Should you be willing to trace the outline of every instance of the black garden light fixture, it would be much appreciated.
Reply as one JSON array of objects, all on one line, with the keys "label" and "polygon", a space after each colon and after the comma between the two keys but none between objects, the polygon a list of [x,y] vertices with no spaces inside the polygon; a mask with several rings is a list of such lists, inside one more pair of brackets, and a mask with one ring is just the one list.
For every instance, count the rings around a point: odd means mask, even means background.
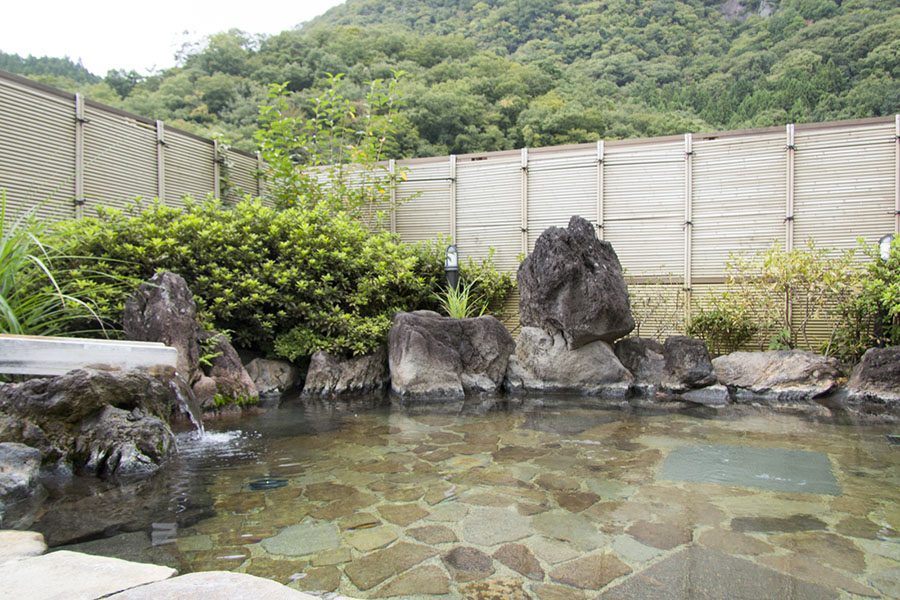
[{"label": "black garden light fixture", "polygon": [[445,272],[448,285],[451,289],[456,289],[459,282],[459,261],[457,248],[455,244],[448,246],[446,251],[445,262]]}]

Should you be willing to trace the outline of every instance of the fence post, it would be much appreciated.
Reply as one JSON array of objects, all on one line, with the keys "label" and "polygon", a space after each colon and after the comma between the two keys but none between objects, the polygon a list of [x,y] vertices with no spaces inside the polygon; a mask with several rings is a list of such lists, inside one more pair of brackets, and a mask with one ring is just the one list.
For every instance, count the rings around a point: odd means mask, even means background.
[{"label": "fence post", "polygon": [[692,233],[693,229],[692,216],[693,174],[693,161],[692,134],[687,132],[684,136],[684,159],[685,163],[684,174],[684,283],[685,301],[684,312],[685,324],[690,323],[692,304]]},{"label": "fence post", "polygon": [[397,184],[396,175],[396,159],[389,159],[389,174],[390,214],[390,230],[392,234],[397,232],[396,212],[397,208],[397,192],[396,188]]},{"label": "fence post", "polygon": [[257,188],[257,197],[261,198],[263,194],[263,183],[264,165],[260,150],[256,152],[257,164],[257,172],[256,176]]},{"label": "fence post", "polygon": [[894,218],[894,230],[896,234],[900,234],[900,114],[895,114],[895,154],[895,195]]},{"label": "fence post", "polygon": [[79,93],[75,93],[75,144],[74,189],[75,193],[74,202],[75,218],[79,219],[84,216],[85,193],[84,192],[84,159],[85,125],[86,121],[85,114],[84,97]]},{"label": "fence post", "polygon": [[165,126],[163,121],[157,119],[156,123],[157,145],[157,189],[158,197],[161,202],[165,203]]},{"label": "fence post", "polygon": [[220,199],[220,192],[221,176],[220,167],[221,165],[219,152],[220,152],[219,144],[218,140],[213,140],[213,191],[215,199]]},{"label": "fence post", "polygon": [[[785,228],[785,249],[788,253],[793,250],[795,243],[794,239],[795,179],[795,124],[787,124],[786,129],[786,195]],[[791,294],[787,291],[784,299],[787,324],[793,324],[793,306]]]},{"label": "fence post", "polygon": [[457,159],[456,155],[449,155],[450,182],[450,228],[451,242],[457,244],[457,221],[456,217],[457,207]]},{"label": "fence post", "polygon": [[603,176],[604,176],[603,168],[605,148],[603,140],[598,140],[596,150],[596,160],[597,164],[596,171],[597,218],[596,225],[598,238],[604,240],[604,192],[603,188],[604,184]]},{"label": "fence post", "polygon": [[521,250],[522,254],[527,256],[528,252],[528,149],[526,147],[521,149],[521,185],[520,210],[521,220],[520,224],[521,234]]},{"label": "fence post", "polygon": [[786,205],[785,228],[785,249],[790,252],[794,246],[794,205],[795,171],[795,129],[794,124],[787,124],[786,129]]}]

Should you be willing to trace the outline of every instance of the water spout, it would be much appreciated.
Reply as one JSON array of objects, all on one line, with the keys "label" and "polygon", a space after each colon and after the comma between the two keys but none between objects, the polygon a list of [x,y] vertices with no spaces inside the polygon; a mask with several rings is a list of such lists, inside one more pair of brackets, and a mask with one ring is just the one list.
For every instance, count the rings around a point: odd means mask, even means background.
[{"label": "water spout", "polygon": [[202,412],[199,402],[193,392],[180,376],[177,375],[168,381],[171,388],[175,394],[180,411],[187,415],[195,430],[194,435],[196,440],[204,437],[205,431],[201,416]]}]

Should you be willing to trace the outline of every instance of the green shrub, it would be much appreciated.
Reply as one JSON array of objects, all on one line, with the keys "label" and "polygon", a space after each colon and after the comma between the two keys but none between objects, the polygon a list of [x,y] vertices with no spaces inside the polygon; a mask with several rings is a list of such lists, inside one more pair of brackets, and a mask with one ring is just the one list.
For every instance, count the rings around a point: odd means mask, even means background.
[{"label": "green shrub", "polygon": [[732,306],[722,303],[700,311],[687,326],[687,334],[704,340],[709,348],[711,353],[716,356],[733,352],[750,342],[758,329],[745,312]]},{"label": "green shrub", "polygon": [[[444,283],[442,243],[404,244],[394,234],[373,232],[348,214],[324,206],[278,210],[264,206],[258,199],[247,199],[228,209],[216,201],[190,202],[182,211],[157,202],[135,206],[132,211],[103,210],[99,217],[61,223],[55,229],[56,240],[72,255],[97,257],[97,264],[113,275],[140,282],[165,269],[184,276],[194,295],[203,322],[219,331],[229,331],[234,344],[294,360],[320,350],[349,355],[365,354],[384,342],[394,312],[436,307],[435,293]],[[464,273],[478,281],[479,294],[500,305],[511,288],[511,276],[496,273],[491,259],[467,265]],[[120,320],[128,290],[106,286],[104,281],[84,280],[81,292]]]},{"label": "green shrub", "polygon": [[887,345],[900,345],[900,236],[896,236],[892,244],[886,261],[881,257],[877,246],[863,247],[870,260],[864,271],[860,273],[853,288],[841,299],[835,312],[838,318],[837,325],[825,351],[831,352],[849,364],[857,361],[869,347]]}]

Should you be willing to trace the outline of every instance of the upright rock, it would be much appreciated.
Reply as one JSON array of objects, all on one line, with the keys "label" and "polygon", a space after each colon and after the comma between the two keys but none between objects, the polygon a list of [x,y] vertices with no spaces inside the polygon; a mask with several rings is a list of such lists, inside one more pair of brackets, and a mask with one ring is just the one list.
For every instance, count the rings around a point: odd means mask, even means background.
[{"label": "upright rock", "polygon": [[374,353],[362,356],[346,358],[323,352],[317,352],[312,356],[302,395],[306,397],[333,397],[345,395],[383,395],[389,380],[386,348],[380,347]]},{"label": "upright rock", "polygon": [[633,379],[632,375],[618,360],[610,345],[602,341],[595,341],[570,351],[561,332],[551,334],[539,328],[523,327],[517,341],[515,355],[511,358],[507,373],[506,388],[511,392],[560,392],[593,395],[605,394],[620,397],[625,396]]},{"label": "upright rock", "polygon": [[799,402],[808,401],[827,393],[834,387],[840,374],[838,360],[811,352],[798,350],[781,350],[764,352],[737,352],[718,357],[712,361],[718,381],[735,391],[735,399],[739,402]]},{"label": "upright rock", "polygon": [[399,313],[395,315],[389,335],[389,365],[392,392],[402,399],[445,400],[463,398],[467,394],[498,391],[502,384],[510,355],[516,347],[507,329],[496,318],[489,316],[465,319],[450,319],[429,311],[418,311],[411,313]]},{"label": "upright rock", "polygon": [[886,348],[872,348],[866,351],[860,362],[854,369],[847,385],[848,403],[855,410],[864,414],[889,416],[894,419],[900,419],[900,345]]},{"label": "upright rock", "polygon": [[162,272],[155,275],[147,282],[141,284],[134,294],[126,301],[123,322],[124,332],[127,340],[161,342],[178,350],[177,371],[185,381],[191,384],[200,376],[197,313],[193,296],[184,279],[179,275],[169,272]]},{"label": "upright rock", "polygon": [[521,265],[518,272],[518,286],[520,293],[520,318],[523,326],[540,328],[550,333],[561,331],[569,349],[573,350],[596,340],[612,342],[632,331],[635,325],[631,312],[627,290],[621,266],[615,252],[609,243],[598,239],[591,223],[581,217],[572,216],[567,229],[552,227],[544,231],[536,242],[534,250]]}]

